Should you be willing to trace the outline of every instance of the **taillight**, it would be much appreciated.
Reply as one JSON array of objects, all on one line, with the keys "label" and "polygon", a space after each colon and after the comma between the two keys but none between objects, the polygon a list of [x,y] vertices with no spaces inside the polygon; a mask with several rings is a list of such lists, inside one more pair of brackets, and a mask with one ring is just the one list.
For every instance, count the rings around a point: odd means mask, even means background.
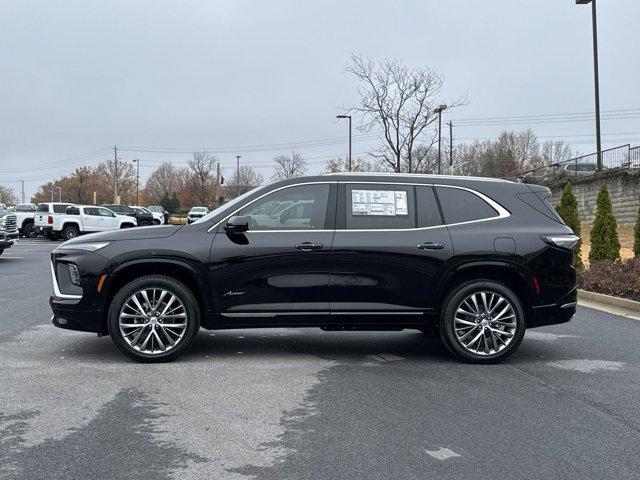
[{"label": "taillight", "polygon": [[568,250],[572,250],[578,242],[581,239],[575,235],[567,234],[565,235],[557,235],[545,236],[541,237],[544,241],[550,245]]},{"label": "taillight", "polygon": [[50,215],[49,215],[47,220],[48,224],[53,224],[53,217]]}]

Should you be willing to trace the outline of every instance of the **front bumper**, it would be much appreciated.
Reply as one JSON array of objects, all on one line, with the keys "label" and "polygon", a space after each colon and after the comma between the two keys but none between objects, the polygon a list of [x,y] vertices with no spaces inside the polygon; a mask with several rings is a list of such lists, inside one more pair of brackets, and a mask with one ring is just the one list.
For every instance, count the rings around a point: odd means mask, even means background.
[{"label": "front bumper", "polygon": [[543,326],[566,323],[570,321],[576,313],[577,303],[577,288],[573,290],[556,303],[551,305],[538,306],[531,308],[531,314],[527,322],[527,328],[535,328]]},{"label": "front bumper", "polygon": [[0,240],[0,250],[4,250],[11,247],[13,245],[13,241],[7,240]]},{"label": "front bumper", "polygon": [[71,308],[65,308],[65,304],[60,302],[60,300],[52,296],[50,300],[50,304],[53,314],[51,320],[54,326],[65,329],[97,333],[103,333],[102,320],[102,312],[98,310]]}]

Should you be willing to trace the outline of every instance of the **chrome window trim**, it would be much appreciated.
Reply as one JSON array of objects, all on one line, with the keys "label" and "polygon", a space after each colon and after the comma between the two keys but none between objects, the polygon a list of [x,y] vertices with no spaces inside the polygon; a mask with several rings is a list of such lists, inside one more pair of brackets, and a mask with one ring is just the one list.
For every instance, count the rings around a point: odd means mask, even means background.
[{"label": "chrome window trim", "polygon": [[54,268],[53,263],[54,262],[50,262],[54,294],[54,296],[59,298],[74,299],[81,299],[83,295],[78,295],[64,294],[60,292],[59,287],[57,283],[57,279]]},{"label": "chrome window trim", "polygon": [[421,312],[394,311],[390,312],[372,311],[365,311],[359,310],[357,311],[319,311],[267,312],[225,312],[220,314],[224,317],[233,318],[249,318],[253,317],[258,318],[271,318],[279,316],[293,316],[316,315],[327,315],[331,316],[336,315],[413,315],[422,315],[426,312]]},{"label": "chrome window trim", "polygon": [[456,185],[448,185],[432,183],[422,183],[395,181],[329,181],[307,182],[288,185],[270,191],[264,194],[239,208],[218,222],[206,231],[209,232],[216,228],[223,222],[247,206],[264,197],[272,193],[288,188],[298,186],[320,184],[358,184],[420,186],[425,186],[460,189],[470,192],[483,200],[498,212],[497,216],[482,219],[453,223],[424,227],[388,229],[338,229],[330,230],[322,229],[316,230],[312,229],[278,230],[260,230],[248,231],[245,233],[305,233],[316,232],[320,233],[341,232],[390,232],[419,231],[458,226],[503,219],[511,216],[510,212],[496,201],[482,193],[470,188]]}]

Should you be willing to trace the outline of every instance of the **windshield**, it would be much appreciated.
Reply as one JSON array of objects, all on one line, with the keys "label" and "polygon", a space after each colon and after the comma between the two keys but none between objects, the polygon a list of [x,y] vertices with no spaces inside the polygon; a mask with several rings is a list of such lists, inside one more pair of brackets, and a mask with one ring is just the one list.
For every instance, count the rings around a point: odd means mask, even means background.
[{"label": "windshield", "polygon": [[239,204],[248,197],[254,193],[266,187],[264,186],[259,186],[235,198],[213,210],[206,215],[197,220],[192,223],[192,225],[209,221],[212,218],[224,212],[228,209],[230,210],[234,207]]},{"label": "windshield", "polygon": [[29,212],[36,211],[36,206],[32,204],[20,204],[16,206],[16,211],[25,212]]},{"label": "windshield", "polygon": [[152,212],[162,213],[163,211],[163,207],[159,206],[151,206],[147,207],[147,209]]},{"label": "windshield", "polygon": [[203,207],[194,207],[190,210],[193,212],[207,212],[207,209]]}]

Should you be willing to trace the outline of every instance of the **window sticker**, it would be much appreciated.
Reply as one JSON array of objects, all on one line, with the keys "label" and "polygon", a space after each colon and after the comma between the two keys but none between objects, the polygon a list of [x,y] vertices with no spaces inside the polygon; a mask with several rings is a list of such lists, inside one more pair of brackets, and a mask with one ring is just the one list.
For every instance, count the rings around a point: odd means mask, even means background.
[{"label": "window sticker", "polygon": [[357,216],[404,216],[408,215],[408,209],[407,192],[403,190],[402,191],[384,190],[352,190],[352,215]]}]

